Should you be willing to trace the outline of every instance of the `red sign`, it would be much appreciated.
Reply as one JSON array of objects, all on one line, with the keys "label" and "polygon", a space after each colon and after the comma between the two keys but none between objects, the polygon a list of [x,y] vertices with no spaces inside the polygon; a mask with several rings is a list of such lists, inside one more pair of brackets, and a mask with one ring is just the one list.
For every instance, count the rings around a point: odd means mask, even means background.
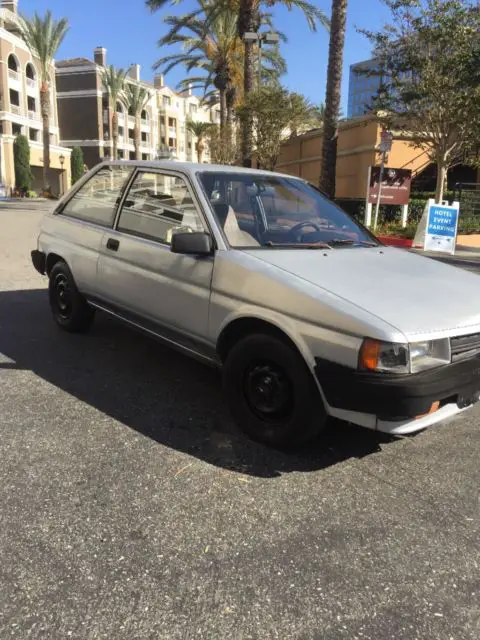
[{"label": "red sign", "polygon": [[[381,191],[380,204],[403,205],[409,203],[412,175],[411,170],[404,169],[384,168]],[[371,167],[368,195],[368,203],[376,204],[378,191],[378,184],[380,176],[380,167]]]}]

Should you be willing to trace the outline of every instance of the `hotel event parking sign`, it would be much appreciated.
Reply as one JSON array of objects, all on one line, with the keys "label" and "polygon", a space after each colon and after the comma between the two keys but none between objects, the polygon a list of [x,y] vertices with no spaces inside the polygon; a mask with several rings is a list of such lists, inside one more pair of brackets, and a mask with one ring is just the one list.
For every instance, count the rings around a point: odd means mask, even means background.
[{"label": "hotel event parking sign", "polygon": [[424,250],[431,251],[435,251],[454,254],[457,234],[459,211],[459,203],[455,202],[452,206],[440,205],[430,201],[428,207],[424,246]]}]

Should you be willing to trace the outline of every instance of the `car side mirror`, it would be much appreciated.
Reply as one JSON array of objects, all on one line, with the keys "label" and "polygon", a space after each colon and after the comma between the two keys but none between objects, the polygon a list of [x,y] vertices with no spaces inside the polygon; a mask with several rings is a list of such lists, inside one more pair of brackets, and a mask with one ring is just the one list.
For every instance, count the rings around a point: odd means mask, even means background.
[{"label": "car side mirror", "polygon": [[209,233],[203,232],[179,232],[173,234],[171,240],[171,252],[181,254],[203,256],[212,255],[213,247],[212,237]]}]

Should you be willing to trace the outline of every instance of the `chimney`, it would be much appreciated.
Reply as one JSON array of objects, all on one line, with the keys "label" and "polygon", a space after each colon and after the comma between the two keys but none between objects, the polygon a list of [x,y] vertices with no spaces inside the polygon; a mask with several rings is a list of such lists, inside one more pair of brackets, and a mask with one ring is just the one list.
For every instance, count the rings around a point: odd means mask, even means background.
[{"label": "chimney", "polygon": [[106,65],[106,57],[107,51],[105,48],[101,47],[97,47],[94,51],[94,60],[97,65],[105,67]]},{"label": "chimney", "polygon": [[13,13],[17,13],[18,11],[18,0],[1,0],[1,5],[0,5],[2,9],[6,9],[12,11]]},{"label": "chimney", "polygon": [[164,78],[163,74],[156,74],[154,77],[154,87],[157,89],[163,88],[164,86]]},{"label": "chimney", "polygon": [[141,68],[139,64],[131,64],[129,70],[129,76],[134,80],[138,82],[140,81],[140,70]]}]

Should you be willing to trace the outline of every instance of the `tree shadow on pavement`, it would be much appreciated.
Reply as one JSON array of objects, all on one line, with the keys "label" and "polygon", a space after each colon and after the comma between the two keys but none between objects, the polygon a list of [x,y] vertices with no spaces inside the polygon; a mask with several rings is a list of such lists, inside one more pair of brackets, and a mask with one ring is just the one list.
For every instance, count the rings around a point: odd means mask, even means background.
[{"label": "tree shadow on pavement", "polygon": [[45,289],[0,292],[0,369],[21,369],[30,370],[53,385],[131,428],[166,446],[189,454],[219,467],[261,477],[274,477],[286,472],[318,470],[350,458],[358,458],[380,451],[380,445],[393,440],[386,435],[333,421],[319,443],[305,451],[287,454],[269,449],[246,439],[234,426],[224,403],[219,373],[126,327],[103,314],[98,313],[91,332],[86,335],[70,335],[59,330],[52,321]]}]

